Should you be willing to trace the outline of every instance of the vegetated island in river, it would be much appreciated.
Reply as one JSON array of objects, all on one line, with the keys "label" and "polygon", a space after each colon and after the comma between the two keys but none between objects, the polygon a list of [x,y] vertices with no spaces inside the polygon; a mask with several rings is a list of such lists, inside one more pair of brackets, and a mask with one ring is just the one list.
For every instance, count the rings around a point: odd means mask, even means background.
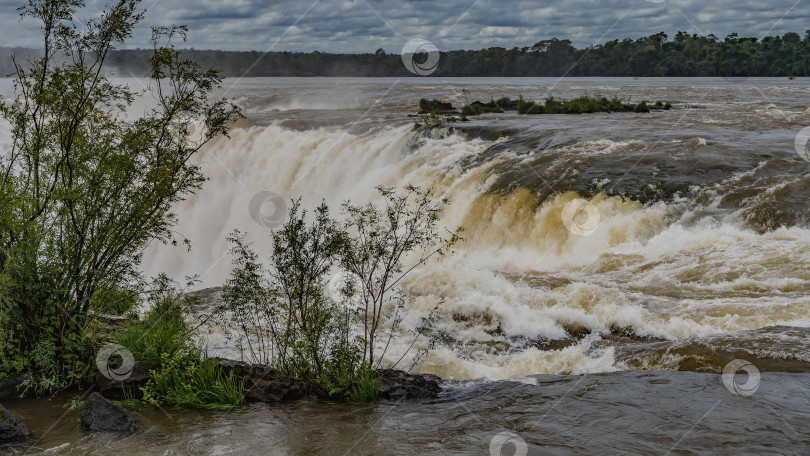
[{"label": "vegetated island in river", "polygon": [[[453,122],[458,120],[467,121],[468,117],[488,113],[502,113],[506,111],[516,111],[520,114],[576,114],[606,112],[630,112],[645,113],[655,110],[670,110],[672,106],[669,102],[658,101],[654,103],[643,101],[636,103],[631,103],[615,96],[611,98],[600,96],[595,97],[583,96],[568,100],[557,100],[552,97],[547,97],[543,103],[524,99],[521,94],[516,101],[508,97],[503,97],[497,100],[492,99],[487,103],[479,101],[474,101],[463,106],[460,111],[450,103],[435,99],[420,99],[418,114],[425,124],[429,125],[440,116],[448,116],[445,120],[449,122]],[[456,115],[460,116],[457,120]]]}]

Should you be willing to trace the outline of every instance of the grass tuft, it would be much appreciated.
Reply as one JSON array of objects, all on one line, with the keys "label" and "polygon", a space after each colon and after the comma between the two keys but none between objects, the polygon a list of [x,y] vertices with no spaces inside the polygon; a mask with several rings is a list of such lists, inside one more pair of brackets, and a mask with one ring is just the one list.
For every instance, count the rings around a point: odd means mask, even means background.
[{"label": "grass tuft", "polygon": [[125,330],[116,334],[115,341],[132,352],[136,362],[151,365],[159,365],[164,355],[174,356],[180,353],[188,352],[193,346],[190,339],[191,331],[184,318],[184,312],[177,298],[171,297],[164,297],[156,302],[155,306],[148,312],[144,320],[134,322]]},{"label": "grass tuft", "polygon": [[225,377],[221,366],[204,356],[197,356],[173,357],[164,357],[161,369],[151,371],[151,378],[144,391],[144,399],[148,402],[159,404],[164,403],[180,407],[216,409],[228,408],[241,405],[245,402],[243,381],[234,377],[232,373]]}]

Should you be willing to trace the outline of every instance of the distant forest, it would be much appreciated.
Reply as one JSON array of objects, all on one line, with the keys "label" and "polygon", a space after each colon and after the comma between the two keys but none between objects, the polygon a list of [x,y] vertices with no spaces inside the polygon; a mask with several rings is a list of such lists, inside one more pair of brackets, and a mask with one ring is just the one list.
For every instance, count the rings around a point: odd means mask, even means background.
[{"label": "distant forest", "polygon": [[[671,41],[664,32],[637,39],[614,40],[601,45],[580,49],[573,47],[570,40],[551,39],[540,41],[532,46],[510,49],[495,47],[479,50],[462,50],[441,52],[439,65],[432,77],[584,76],[810,76],[810,29],[802,37],[796,33],[762,38],[741,37],[734,33],[721,40],[714,35],[702,36],[679,31]],[[389,54],[380,48],[375,53],[351,54],[280,52],[193,50],[183,50],[184,55],[208,67],[221,68],[227,77],[292,76],[327,76],[404,77],[415,76],[404,67],[399,54]],[[147,73],[146,59],[152,50],[116,50],[109,60],[116,68],[119,76],[141,76]],[[9,75],[12,71],[10,55],[13,51],[18,57],[36,55],[36,50],[0,48],[0,73]],[[416,61],[423,61],[427,56],[416,54]]]}]

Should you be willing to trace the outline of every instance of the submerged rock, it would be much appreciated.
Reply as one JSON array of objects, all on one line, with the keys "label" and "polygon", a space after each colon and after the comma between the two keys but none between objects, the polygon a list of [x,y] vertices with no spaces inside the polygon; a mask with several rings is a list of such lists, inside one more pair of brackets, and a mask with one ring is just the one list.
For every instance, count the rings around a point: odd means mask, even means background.
[{"label": "submerged rock", "polygon": [[94,393],[81,405],[81,422],[86,429],[93,431],[129,431],[134,430],[135,426],[134,420],[130,413],[122,407],[112,403],[98,393]]},{"label": "submerged rock", "polygon": [[15,442],[25,441],[30,436],[30,432],[25,424],[9,411],[0,404],[0,443]]},{"label": "submerged rock", "polygon": [[271,367],[258,365],[254,365],[243,362],[219,359],[218,363],[226,376],[231,374],[244,381],[244,389],[245,399],[250,402],[282,402],[300,398],[304,395],[304,391],[294,379]]},{"label": "submerged rock", "polygon": [[441,390],[441,378],[437,376],[429,374],[412,374],[399,370],[388,369],[379,371],[381,376],[378,390],[381,398],[388,399],[434,398],[436,398]]},{"label": "submerged rock", "polygon": [[143,364],[136,363],[133,368],[131,374],[125,379],[118,381],[107,378],[100,372],[96,372],[95,377],[95,381],[98,391],[105,397],[111,399],[126,399],[130,398],[139,399],[143,397],[143,392],[140,388],[145,387],[150,378],[150,370],[156,367]]}]

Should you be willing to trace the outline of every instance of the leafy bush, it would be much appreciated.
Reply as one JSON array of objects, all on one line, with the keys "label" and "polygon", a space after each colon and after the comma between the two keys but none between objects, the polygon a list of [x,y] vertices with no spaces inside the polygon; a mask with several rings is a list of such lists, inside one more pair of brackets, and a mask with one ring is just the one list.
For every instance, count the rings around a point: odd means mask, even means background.
[{"label": "leafy bush", "polygon": [[[143,19],[138,0],[119,0],[87,21],[76,20],[82,0],[29,0],[21,15],[41,21],[43,56],[33,62],[15,63],[14,98],[0,101],[0,116],[10,124],[13,139],[8,153],[0,157],[0,373],[21,372],[30,380],[25,386],[40,394],[80,383],[92,371],[93,357],[99,342],[91,311],[123,310],[127,307],[104,308],[105,296],[114,293],[126,295],[143,280],[138,265],[143,248],[152,240],[172,242],[173,205],[201,186],[204,179],[199,167],[189,161],[211,139],[227,133],[229,124],[240,117],[239,109],[223,100],[209,99],[223,79],[217,71],[205,70],[190,60],[181,59],[174,42],[186,39],[186,27],[161,27],[153,30],[148,75],[156,107],[135,120],[126,116],[137,95],[126,85],[109,81],[108,53],[131,38],[133,27]],[[193,118],[201,121],[206,127],[198,138],[190,138],[187,132]]]},{"label": "leafy bush", "polygon": [[[573,114],[607,112],[649,112],[650,108],[645,100],[637,104],[623,102],[619,97],[608,98],[603,96],[596,97],[582,96],[569,100],[558,101],[551,97],[547,98],[542,105],[530,100],[524,100],[522,96],[514,104],[514,108],[521,114]],[[657,109],[671,110],[671,104],[659,101],[653,106]],[[511,106],[506,103],[499,106]]]},{"label": "leafy bush", "polygon": [[363,364],[357,371],[350,391],[348,395],[348,400],[355,402],[369,402],[379,398],[379,393],[380,377],[378,373],[370,368],[368,364]]},{"label": "leafy bush", "polygon": [[[444,256],[459,239],[460,227],[451,232],[438,226],[439,214],[450,201],[445,198],[436,198],[431,188],[424,190],[408,184],[399,194],[393,188],[377,187],[383,204],[375,205],[354,206],[347,202],[342,206],[346,216],[345,229],[349,233],[341,253],[341,266],[356,278],[359,285],[356,293],[362,304],[360,315],[363,325],[363,362],[376,369],[384,356],[399,322],[397,310],[405,304],[402,290],[395,288],[407,274],[436,256]],[[385,306],[392,305],[396,313],[390,318],[393,323],[388,339],[379,337]],[[412,254],[413,265],[405,269],[404,258]],[[382,353],[374,354],[381,342]]]},{"label": "leafy bush", "polygon": [[270,260],[271,267],[268,271],[259,263],[257,254],[245,243],[242,233],[236,232],[229,238],[235,258],[235,266],[224,293],[224,325],[229,328],[228,334],[243,351],[243,355],[254,363],[269,364],[305,383],[311,381],[318,383],[333,394],[342,394],[353,378],[361,357],[358,343],[347,330],[352,311],[344,304],[333,302],[326,292],[327,277],[345,241],[345,236],[339,225],[329,217],[329,208],[323,203],[316,209],[311,224],[307,219],[307,211],[300,209],[300,201],[293,201],[287,222],[273,234],[273,250]]},{"label": "leafy bush", "polygon": [[151,378],[143,391],[145,402],[155,404],[166,404],[183,407],[196,408],[225,408],[242,405],[245,401],[243,381],[237,379],[231,374],[225,376],[220,366],[203,355],[198,350],[186,355],[163,355],[161,368],[150,371]]},{"label": "leafy bush", "polygon": [[116,315],[125,315],[132,311],[138,304],[140,300],[138,290],[133,287],[123,287],[118,284],[98,289],[91,298],[91,308],[94,313],[106,313]]},{"label": "leafy bush", "polygon": [[133,322],[124,330],[115,335],[115,341],[132,352],[136,362],[152,365],[159,365],[164,356],[174,356],[190,352],[193,347],[191,336],[192,332],[184,318],[184,311],[179,297],[171,295],[166,295],[158,299],[144,319]]},{"label": "leafy bush", "polygon": [[[440,233],[437,215],[447,203],[447,199],[435,199],[431,193],[409,185],[401,196],[389,188],[379,188],[383,205],[352,206],[347,202],[343,207],[346,217],[343,226],[329,217],[329,208],[323,202],[314,212],[314,220],[308,222],[306,210],[300,210],[300,200],[292,202],[288,219],[280,229],[272,234],[273,246],[269,269],[265,268],[242,234],[236,231],[230,238],[235,266],[223,296],[224,303],[219,313],[228,335],[243,350],[243,356],[255,363],[271,365],[304,383],[312,382],[333,397],[361,401],[376,398],[377,369],[400,323],[398,311],[404,303],[403,292],[394,288],[407,274],[433,257],[443,255],[459,238],[457,232]],[[339,297],[326,293],[327,277],[333,266],[339,265],[356,279],[340,283]],[[415,265],[406,269],[402,259],[409,254],[415,254]],[[386,338],[382,333],[382,325],[386,320],[391,323]],[[358,319],[363,330],[355,330],[351,323]],[[392,306],[395,313],[385,315],[385,306]]]},{"label": "leafy bush", "polygon": [[650,112],[650,108],[646,102],[647,101],[643,101],[641,102],[635,106],[635,112],[640,113],[646,113]]},{"label": "leafy bush", "polygon": [[446,126],[447,119],[442,115],[434,113],[427,114],[419,114],[418,119],[414,125],[414,130],[418,130],[423,128],[429,130]]},{"label": "leafy bush", "polygon": [[499,105],[497,102],[491,100],[489,103],[483,103],[479,101],[475,101],[467,105],[463,106],[461,113],[466,116],[475,115],[479,115],[485,113],[502,113],[503,109]]},{"label": "leafy bush", "polygon": [[443,102],[439,100],[435,99],[430,100],[422,98],[419,102],[419,114],[446,114],[456,112],[455,108],[453,107],[451,103]]}]

